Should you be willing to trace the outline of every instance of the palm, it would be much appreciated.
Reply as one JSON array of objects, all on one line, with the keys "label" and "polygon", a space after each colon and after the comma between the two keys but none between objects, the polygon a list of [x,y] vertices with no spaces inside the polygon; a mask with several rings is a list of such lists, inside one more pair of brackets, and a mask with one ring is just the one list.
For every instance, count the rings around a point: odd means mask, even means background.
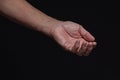
[{"label": "palm", "polygon": [[[76,41],[83,40],[80,35],[81,34],[74,32],[72,32],[70,33],[74,33],[70,35],[66,30],[64,27],[57,27],[57,28],[54,33],[54,38],[61,46],[67,50],[71,50],[73,47]],[[74,34],[75,33],[77,34]],[[75,39],[75,37],[76,37],[76,38]]]}]

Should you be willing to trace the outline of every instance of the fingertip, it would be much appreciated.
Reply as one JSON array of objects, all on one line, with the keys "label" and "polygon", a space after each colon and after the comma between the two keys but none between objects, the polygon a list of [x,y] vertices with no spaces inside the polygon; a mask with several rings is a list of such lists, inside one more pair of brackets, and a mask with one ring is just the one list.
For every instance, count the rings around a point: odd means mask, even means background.
[{"label": "fingertip", "polygon": [[91,35],[92,36],[91,39],[93,41],[95,41],[95,37],[94,37]]},{"label": "fingertip", "polygon": [[81,26],[80,25],[79,31],[83,38],[88,41],[95,41],[95,37],[89,32],[84,28]]},{"label": "fingertip", "polygon": [[93,36],[89,33],[88,32],[89,40],[90,41],[95,41],[95,37]]},{"label": "fingertip", "polygon": [[89,47],[93,45],[93,42],[88,42],[88,46],[86,47]]},{"label": "fingertip", "polygon": [[97,45],[97,42],[93,42],[93,45]]},{"label": "fingertip", "polygon": [[97,46],[97,42],[93,42],[93,47],[95,48]]}]

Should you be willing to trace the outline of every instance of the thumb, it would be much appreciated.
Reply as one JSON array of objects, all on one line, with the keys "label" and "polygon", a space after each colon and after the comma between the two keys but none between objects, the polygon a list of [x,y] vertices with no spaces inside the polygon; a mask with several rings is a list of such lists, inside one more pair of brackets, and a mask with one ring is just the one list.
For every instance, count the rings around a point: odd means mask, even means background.
[{"label": "thumb", "polygon": [[80,25],[79,32],[84,39],[88,41],[94,41],[95,39],[90,33],[81,26]]}]

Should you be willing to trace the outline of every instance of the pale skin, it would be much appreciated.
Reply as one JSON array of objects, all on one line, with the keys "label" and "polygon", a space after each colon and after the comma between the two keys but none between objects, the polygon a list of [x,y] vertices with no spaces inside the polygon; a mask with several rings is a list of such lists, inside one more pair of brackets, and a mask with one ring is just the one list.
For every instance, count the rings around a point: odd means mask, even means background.
[{"label": "pale skin", "polygon": [[89,54],[95,47],[97,43],[95,42],[95,38],[86,30],[83,27],[83,26],[77,23],[70,21],[61,21],[51,17],[42,12],[31,5],[25,0],[0,0],[0,13],[5,16],[12,20],[25,26],[41,32],[51,37],[63,48],[68,51],[75,53],[77,55],[82,56],[88,56]]}]

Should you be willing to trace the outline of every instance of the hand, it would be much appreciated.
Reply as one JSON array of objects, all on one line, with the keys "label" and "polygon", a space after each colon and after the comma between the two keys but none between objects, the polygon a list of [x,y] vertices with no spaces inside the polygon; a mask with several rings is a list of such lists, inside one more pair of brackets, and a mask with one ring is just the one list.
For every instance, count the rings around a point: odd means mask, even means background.
[{"label": "hand", "polygon": [[52,35],[54,39],[59,43],[57,44],[60,44],[64,49],[74,53],[76,53],[76,54],[81,56],[82,55],[86,56],[89,55],[89,54],[96,45],[96,42],[94,41],[95,39],[93,36],[80,25],[76,23],[69,21],[65,21],[67,22],[64,22],[52,30]]}]

